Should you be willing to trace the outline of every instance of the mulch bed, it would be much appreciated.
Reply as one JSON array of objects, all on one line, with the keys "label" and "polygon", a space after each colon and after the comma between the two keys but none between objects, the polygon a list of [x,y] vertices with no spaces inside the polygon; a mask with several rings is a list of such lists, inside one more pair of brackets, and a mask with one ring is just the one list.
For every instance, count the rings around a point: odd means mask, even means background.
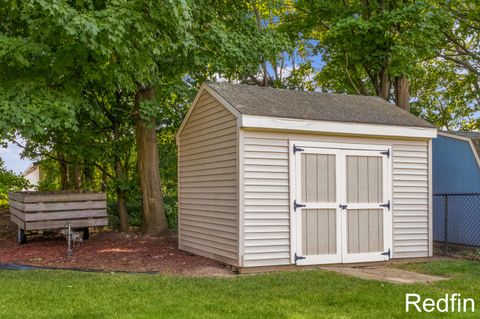
[{"label": "mulch bed", "polygon": [[74,244],[72,257],[67,256],[67,240],[62,237],[49,237],[37,236],[29,238],[25,245],[18,245],[14,236],[0,239],[0,264],[15,264],[64,269],[82,269],[106,271],[155,272],[191,276],[226,276],[234,274],[231,268],[215,261],[178,250],[176,233],[171,232],[161,237],[153,237],[143,236],[140,232],[127,234],[115,232],[101,232],[90,235],[90,239],[82,243]]}]

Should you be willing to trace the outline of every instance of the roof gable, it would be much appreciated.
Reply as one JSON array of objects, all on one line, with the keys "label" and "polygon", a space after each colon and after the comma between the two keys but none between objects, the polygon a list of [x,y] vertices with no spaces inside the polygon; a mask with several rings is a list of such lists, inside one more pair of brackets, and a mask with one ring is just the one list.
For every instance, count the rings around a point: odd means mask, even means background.
[{"label": "roof gable", "polygon": [[203,83],[200,88],[186,115],[185,116],[176,134],[177,139],[183,130],[193,112],[194,112],[196,106],[201,98],[206,95],[210,95],[220,103],[224,107],[237,118],[238,118],[242,115],[222,97],[205,83]]}]

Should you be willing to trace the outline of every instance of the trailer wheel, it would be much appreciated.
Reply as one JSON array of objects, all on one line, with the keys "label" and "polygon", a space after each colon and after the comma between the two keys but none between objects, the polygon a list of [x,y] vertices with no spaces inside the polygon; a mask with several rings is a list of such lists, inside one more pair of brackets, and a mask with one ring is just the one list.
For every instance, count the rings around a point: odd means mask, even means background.
[{"label": "trailer wheel", "polygon": [[82,229],[83,233],[83,240],[88,240],[89,238],[89,228],[87,227]]},{"label": "trailer wheel", "polygon": [[20,228],[18,228],[17,235],[17,240],[18,244],[22,245],[26,243],[26,237],[25,230],[24,230]]}]

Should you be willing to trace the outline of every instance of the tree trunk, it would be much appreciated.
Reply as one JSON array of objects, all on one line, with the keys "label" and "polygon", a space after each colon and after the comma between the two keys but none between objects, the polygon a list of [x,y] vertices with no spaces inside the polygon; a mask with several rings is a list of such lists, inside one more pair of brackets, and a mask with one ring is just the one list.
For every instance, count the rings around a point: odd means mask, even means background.
[{"label": "tree trunk", "polygon": [[128,219],[128,214],[126,202],[126,192],[119,187],[116,188],[117,200],[117,208],[119,216],[120,227],[120,231],[125,233],[128,232],[129,228]]},{"label": "tree trunk", "polygon": [[95,168],[89,165],[84,165],[83,168],[83,172],[82,185],[86,186],[89,188],[93,189],[93,179]]},{"label": "tree trunk", "polygon": [[163,198],[159,167],[158,150],[155,126],[153,121],[149,123],[141,118],[139,110],[142,101],[152,100],[156,94],[152,88],[140,88],[135,97],[135,105],[137,113],[136,118],[136,134],[137,148],[138,166],[140,182],[140,187],[142,195],[143,219],[143,230],[149,235],[158,235],[167,229],[167,225],[164,210]]},{"label": "tree trunk", "polygon": [[61,153],[59,153],[57,157],[58,157],[58,159],[61,181],[61,186],[62,190],[68,190],[69,186],[68,170],[68,166],[66,160],[65,162],[64,155]]},{"label": "tree trunk", "polygon": [[388,100],[390,95],[390,87],[391,85],[390,80],[388,74],[386,70],[383,70],[380,74],[380,97],[385,98],[383,99]]},{"label": "tree trunk", "polygon": [[[116,181],[117,207],[119,216],[120,226],[120,232],[128,232],[129,227],[127,206],[126,205],[126,193],[124,189],[118,184],[125,181],[125,173],[124,168],[121,162],[120,157],[116,151],[115,156],[115,169]],[[114,143],[118,143],[120,136],[120,124],[114,118],[112,122],[114,137]]]},{"label": "tree trunk", "polygon": [[[263,77],[261,86],[266,87],[268,86],[268,77],[267,64],[266,60],[264,56],[262,56],[261,59],[261,66]],[[261,32],[262,30],[262,21],[260,13],[256,5],[256,3],[255,2],[253,8],[256,18],[258,31]]]},{"label": "tree trunk", "polygon": [[81,169],[80,165],[76,164],[73,164],[73,184],[74,190],[80,190],[81,188]]},{"label": "tree trunk", "polygon": [[400,76],[402,77],[397,77],[395,80],[395,102],[397,106],[407,111],[411,110],[410,109],[409,99],[410,99],[409,89],[409,85],[408,80],[405,76]]},{"label": "tree trunk", "polygon": [[103,167],[101,178],[101,186],[100,188],[102,192],[106,192],[107,190],[107,177],[108,179],[106,172],[105,174],[106,167]]}]

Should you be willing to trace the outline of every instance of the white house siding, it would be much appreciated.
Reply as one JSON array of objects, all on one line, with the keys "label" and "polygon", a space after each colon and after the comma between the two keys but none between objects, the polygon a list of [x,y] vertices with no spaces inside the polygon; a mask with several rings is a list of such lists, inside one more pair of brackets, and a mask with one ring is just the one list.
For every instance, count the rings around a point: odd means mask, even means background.
[{"label": "white house siding", "polygon": [[40,167],[37,165],[36,165],[29,167],[27,170],[28,173],[26,174],[24,173],[23,177],[29,182],[32,187],[27,188],[29,189],[24,189],[27,191],[31,191],[35,190],[35,187],[37,187],[40,181]]},{"label": "white house siding", "polygon": [[183,250],[225,262],[234,265],[238,265],[238,155],[237,121],[235,117],[208,93],[204,92],[198,101],[178,139],[179,161],[178,173],[179,179],[179,248]]},{"label": "white house siding", "polygon": [[392,145],[393,167],[393,258],[429,256],[429,230],[428,161],[429,157],[427,140],[404,140],[380,138],[361,138],[357,137],[259,131],[244,129],[243,156],[244,165],[240,175],[244,190],[243,226],[244,231],[243,244],[243,267],[247,267],[290,264],[289,164],[289,141],[337,142]]}]

